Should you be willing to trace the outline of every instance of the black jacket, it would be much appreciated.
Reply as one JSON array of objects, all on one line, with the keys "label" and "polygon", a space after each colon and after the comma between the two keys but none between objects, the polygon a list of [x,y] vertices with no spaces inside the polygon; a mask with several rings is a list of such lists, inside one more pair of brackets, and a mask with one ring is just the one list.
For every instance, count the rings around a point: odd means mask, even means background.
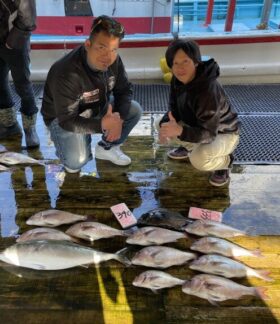
[{"label": "black jacket", "polygon": [[[236,112],[232,108],[222,87],[217,80],[219,73],[219,65],[211,58],[208,62],[203,62],[198,65],[195,78],[189,83],[185,85],[173,76],[171,83],[169,108],[177,122],[181,121],[185,123],[182,134],[178,138],[183,141],[195,143],[209,143],[213,141],[218,133],[239,133],[239,123]],[[161,120],[160,124],[169,121],[167,112]]]},{"label": "black jacket", "polygon": [[7,43],[11,48],[17,49],[28,48],[30,44],[30,37],[31,33],[36,27],[36,7],[35,0],[0,0],[0,44],[2,45]]},{"label": "black jacket", "polygon": [[92,70],[88,65],[86,61],[86,52],[84,46],[80,46],[72,51],[53,65],[49,71],[45,85],[42,108],[41,112],[47,127],[56,117],[60,126],[65,130],[77,133],[90,134],[101,131],[101,120],[95,118],[103,109],[107,107],[111,93],[114,97],[114,111],[119,112],[122,119],[125,119],[129,110],[132,98],[132,86],[127,77],[124,66],[120,57],[118,56],[115,62],[110,66],[106,72]]}]

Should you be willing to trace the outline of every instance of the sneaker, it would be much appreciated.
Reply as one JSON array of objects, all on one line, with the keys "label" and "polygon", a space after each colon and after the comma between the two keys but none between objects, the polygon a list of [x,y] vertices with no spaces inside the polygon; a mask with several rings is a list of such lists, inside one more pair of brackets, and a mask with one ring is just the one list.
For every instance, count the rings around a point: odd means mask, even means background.
[{"label": "sneaker", "polygon": [[230,179],[229,174],[229,169],[226,169],[222,170],[217,170],[212,173],[209,179],[209,183],[213,185],[214,186],[222,186],[228,183]]},{"label": "sneaker", "polygon": [[119,145],[115,146],[113,146],[109,149],[105,149],[105,148],[97,144],[95,148],[95,158],[103,160],[107,160],[117,165],[124,166],[128,165],[131,163],[131,159],[126,155],[122,152]]},{"label": "sneaker", "polygon": [[65,170],[69,173],[73,173],[71,174],[76,173],[80,172],[80,169],[72,169],[68,167],[64,166]]},{"label": "sneaker", "polygon": [[187,159],[190,152],[184,147],[180,146],[180,147],[174,149],[168,152],[167,154],[169,158],[174,159],[180,160]]}]

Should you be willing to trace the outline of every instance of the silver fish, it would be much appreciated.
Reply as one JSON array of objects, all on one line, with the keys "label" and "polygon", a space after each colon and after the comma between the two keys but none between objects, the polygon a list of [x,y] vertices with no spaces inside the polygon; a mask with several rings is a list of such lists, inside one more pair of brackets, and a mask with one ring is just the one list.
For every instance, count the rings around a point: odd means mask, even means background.
[{"label": "silver fish", "polygon": [[135,265],[140,265],[149,267],[160,268],[166,268],[170,267],[174,265],[181,265],[186,263],[190,260],[196,258],[196,254],[188,252],[178,250],[178,249],[162,246],[150,246],[142,249],[135,254],[131,261]]},{"label": "silver fish", "polygon": [[81,238],[92,242],[99,239],[112,237],[117,236],[125,236],[129,235],[129,231],[122,230],[116,229],[114,228],[101,223],[95,222],[82,222],[72,225],[66,232],[66,234],[79,238]]},{"label": "silver fish", "polygon": [[259,298],[266,299],[265,293],[265,289],[261,287],[249,287],[242,285],[236,283],[228,279],[212,275],[201,274],[194,277],[189,281],[182,285],[182,291],[187,294],[196,296],[201,298],[206,299],[213,305],[218,305],[217,302],[221,302],[229,299],[238,300],[244,296],[251,295]]},{"label": "silver fish", "polygon": [[268,276],[269,272],[264,270],[256,270],[245,265],[239,262],[226,257],[219,255],[211,254],[209,255],[204,255],[197,259],[193,261],[190,265],[190,269],[197,270],[203,272],[219,275],[229,278],[239,277],[239,278],[249,276],[260,278],[267,281],[272,281],[272,279]]},{"label": "silver fish", "polygon": [[198,220],[188,225],[184,228],[186,232],[200,236],[205,236],[210,235],[222,238],[228,238],[237,236],[246,235],[246,232],[239,230],[224,224],[219,223],[214,221],[204,220]]},{"label": "silver fish", "polygon": [[137,225],[142,226],[154,226],[183,231],[183,228],[188,224],[192,222],[188,219],[180,214],[181,213],[176,212],[163,208],[157,208],[143,214],[137,221]]},{"label": "silver fish", "polygon": [[35,159],[20,153],[12,152],[3,152],[5,153],[0,153],[0,163],[7,165],[26,164],[34,164],[45,165],[45,164]]},{"label": "silver fish", "polygon": [[33,240],[42,240],[46,239],[49,240],[66,240],[70,241],[73,239],[68,235],[67,235],[63,232],[55,229],[49,228],[39,227],[41,228],[35,228],[25,232],[19,236],[16,240],[16,242],[23,242]]},{"label": "silver fish", "polygon": [[261,253],[259,249],[253,250],[249,250],[226,240],[214,237],[204,237],[196,241],[191,245],[190,249],[193,250],[208,254],[214,253],[222,255],[229,257],[234,257],[247,256],[260,257]]},{"label": "silver fish", "polygon": [[122,250],[114,254],[101,252],[88,247],[86,247],[67,241],[43,240],[37,240],[35,241],[28,241],[20,243],[17,243],[5,249],[0,255],[0,260],[17,266],[39,270],[58,270],[71,268],[73,267],[91,264],[96,264],[113,259],[118,261],[126,265],[130,265],[130,261],[121,254]]},{"label": "silver fish", "polygon": [[132,284],[135,286],[145,288],[151,289],[154,293],[155,292],[160,289],[173,287],[177,285],[183,285],[186,281],[187,280],[182,280],[162,271],[153,270],[149,270],[142,273],[135,278]]},{"label": "silver fish", "polygon": [[179,239],[183,238],[187,238],[187,235],[185,233],[179,232],[174,231],[158,227],[148,226],[139,229],[127,238],[126,243],[140,245],[144,246],[153,245],[159,245],[170,242],[173,242]]},{"label": "silver fish", "polygon": [[50,210],[40,211],[29,218],[26,222],[26,224],[31,225],[41,226],[54,227],[64,224],[69,224],[74,222],[87,220],[87,216],[85,216],[79,215],[64,211],[56,210],[57,209],[52,209]]}]

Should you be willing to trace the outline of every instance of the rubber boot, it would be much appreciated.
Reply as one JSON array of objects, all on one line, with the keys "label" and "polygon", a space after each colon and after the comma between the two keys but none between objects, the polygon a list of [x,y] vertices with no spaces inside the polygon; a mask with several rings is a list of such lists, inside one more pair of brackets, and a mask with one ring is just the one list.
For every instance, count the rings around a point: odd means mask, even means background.
[{"label": "rubber boot", "polygon": [[15,107],[11,107],[11,108],[0,109],[0,139],[4,139],[6,138],[18,136],[22,136],[22,131],[20,126],[17,120]]},{"label": "rubber boot", "polygon": [[24,114],[22,114],[22,122],[25,135],[26,145],[27,147],[32,148],[37,147],[40,145],[39,138],[36,131],[36,124],[37,114],[34,114],[30,116],[28,116]]}]

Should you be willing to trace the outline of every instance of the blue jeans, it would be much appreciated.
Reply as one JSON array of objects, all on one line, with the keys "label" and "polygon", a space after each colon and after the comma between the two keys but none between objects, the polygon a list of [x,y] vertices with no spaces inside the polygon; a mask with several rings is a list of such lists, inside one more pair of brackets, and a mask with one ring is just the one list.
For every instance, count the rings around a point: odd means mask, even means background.
[{"label": "blue jeans", "polygon": [[38,112],[38,108],[36,106],[34,94],[31,81],[30,80],[30,71],[29,66],[30,64],[29,49],[25,48],[21,50],[13,49],[8,49],[4,44],[0,44],[0,109],[10,108],[14,106],[14,101],[12,97],[11,91],[8,78],[9,70],[11,73],[15,87],[17,93],[21,99],[21,104],[20,111],[26,115],[30,116]]},{"label": "blue jeans", "polygon": [[[90,160],[92,160],[91,143],[91,135],[87,134],[81,134],[67,131],[60,127],[57,119],[54,119],[49,126],[50,133],[51,135],[51,139],[54,143],[56,150],[56,154],[62,163],[62,164],[71,169],[75,170],[79,169],[83,166]],[[127,117],[123,123],[122,133],[120,139],[110,144],[117,145],[122,144],[127,138],[129,134],[134,127],[138,122],[141,117],[142,113],[142,108],[136,101],[132,101],[129,112]]]}]

